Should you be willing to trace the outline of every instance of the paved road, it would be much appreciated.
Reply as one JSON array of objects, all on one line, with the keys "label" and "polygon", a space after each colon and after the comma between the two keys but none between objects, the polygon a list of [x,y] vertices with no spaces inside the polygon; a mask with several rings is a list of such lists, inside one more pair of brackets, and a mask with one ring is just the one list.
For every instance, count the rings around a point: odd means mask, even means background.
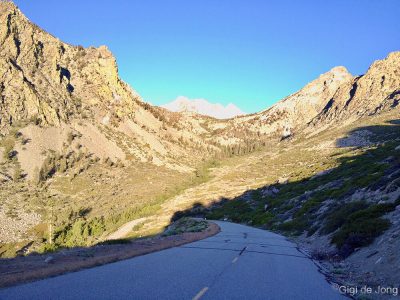
[{"label": "paved road", "polygon": [[198,299],[289,299],[344,299],[327,283],[314,264],[283,237],[269,232],[241,225],[224,222],[218,222],[222,230],[219,234],[201,241],[127,260],[6,289],[0,290],[0,299]]}]

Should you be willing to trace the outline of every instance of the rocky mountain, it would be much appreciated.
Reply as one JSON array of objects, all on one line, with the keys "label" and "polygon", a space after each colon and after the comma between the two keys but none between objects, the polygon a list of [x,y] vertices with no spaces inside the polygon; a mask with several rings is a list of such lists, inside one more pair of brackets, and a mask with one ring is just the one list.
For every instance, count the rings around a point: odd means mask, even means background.
[{"label": "rocky mountain", "polygon": [[323,123],[329,124],[344,120],[350,123],[363,116],[370,116],[386,110],[394,109],[399,105],[400,97],[400,52],[392,52],[385,59],[376,61],[371,65],[366,74],[354,78],[343,83],[329,99],[320,113],[313,119],[312,124],[317,125]]},{"label": "rocky mountain", "polygon": [[[12,126],[23,127],[34,124],[21,132],[32,142],[23,146],[25,150],[19,149],[19,160],[22,164],[22,168],[30,179],[34,169],[42,164],[46,156],[39,154],[47,151],[68,152],[63,145],[69,135],[75,136],[74,141],[81,146],[80,149],[103,159],[140,161],[169,166],[176,169],[189,170],[193,161],[184,154],[186,150],[191,148],[200,155],[207,146],[211,152],[213,146],[204,142],[200,136],[205,130],[196,119],[168,112],[143,102],[138,94],[119,78],[116,60],[106,46],[85,48],[64,43],[29,21],[13,3],[7,1],[1,2],[0,19],[0,68],[2,76],[0,80],[0,133],[8,134]],[[44,136],[51,126],[54,143],[34,136]]]},{"label": "rocky mountain", "polygon": [[213,104],[204,99],[190,99],[183,96],[179,96],[173,101],[169,103],[160,106],[173,112],[180,112],[195,113],[220,119],[227,119],[246,114],[233,104],[229,103],[226,107],[218,103]]},{"label": "rocky mountain", "polygon": [[39,124],[48,125],[59,125],[74,118],[79,117],[86,111],[98,119],[109,118],[111,121],[124,115],[131,115],[136,109],[140,100],[139,96],[124,83],[119,78],[115,59],[106,47],[84,49],[83,47],[67,45],[39,28],[30,22],[12,2],[2,2],[0,12],[1,68],[3,76],[0,89],[2,100],[0,108],[1,112],[0,126],[3,128],[19,120],[34,118]]},{"label": "rocky mountain", "polygon": [[352,124],[361,117],[370,116],[382,112],[398,108],[400,96],[399,85],[400,52],[395,52],[388,55],[388,57],[371,65],[366,74],[354,77],[349,73],[345,67],[336,67],[308,84],[299,91],[285,98],[266,110],[259,113],[238,118],[231,122],[230,128],[240,128],[245,127],[252,132],[255,133],[285,137],[297,132],[315,133],[334,125]]},{"label": "rocky mountain", "polygon": [[287,97],[272,107],[260,113],[266,121],[274,116],[285,116],[287,120],[287,126],[292,127],[298,127],[308,123],[309,122],[322,111],[326,103],[326,99],[330,99],[337,91],[342,84],[352,79],[352,76],[345,67],[336,67],[308,84],[299,91],[294,94]]},{"label": "rocky mountain", "polygon": [[[388,57],[372,64],[365,75],[353,76],[343,67],[334,68],[264,111],[245,116],[234,106],[223,107],[200,100],[191,101],[181,97],[163,108],[144,103],[138,94],[119,78],[116,60],[106,46],[85,48],[64,43],[30,22],[12,2],[0,1],[0,256],[8,256],[35,251],[55,250],[59,247],[89,246],[105,239],[121,226],[133,220],[138,220],[130,236],[152,235],[163,229],[179,211],[200,213],[202,209],[215,218],[229,219],[300,236],[301,241],[314,249],[324,249],[332,257],[357,257],[356,262],[362,260],[356,249],[367,246],[382,252],[393,248],[385,241],[378,245],[374,244],[374,238],[382,234],[398,237],[399,223],[395,223],[399,210],[399,149],[400,52],[390,53]],[[400,261],[391,249],[389,254],[382,254],[382,261]],[[361,252],[371,260],[375,254]],[[380,263],[367,272],[377,272]]]}]

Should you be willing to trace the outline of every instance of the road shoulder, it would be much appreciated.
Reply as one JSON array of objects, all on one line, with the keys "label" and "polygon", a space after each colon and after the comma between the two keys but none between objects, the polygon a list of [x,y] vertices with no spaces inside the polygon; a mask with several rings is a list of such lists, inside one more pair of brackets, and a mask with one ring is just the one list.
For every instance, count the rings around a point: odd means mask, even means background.
[{"label": "road shoulder", "polygon": [[66,249],[58,252],[49,254],[33,255],[2,260],[0,266],[0,287],[6,287],[42,279],[80,270],[110,263],[135,257],[170,248],[179,246],[207,238],[220,232],[220,228],[216,223],[208,222],[209,226],[203,232],[185,232],[180,234],[168,236],[159,236],[131,241],[125,244],[101,245],[85,248]]}]

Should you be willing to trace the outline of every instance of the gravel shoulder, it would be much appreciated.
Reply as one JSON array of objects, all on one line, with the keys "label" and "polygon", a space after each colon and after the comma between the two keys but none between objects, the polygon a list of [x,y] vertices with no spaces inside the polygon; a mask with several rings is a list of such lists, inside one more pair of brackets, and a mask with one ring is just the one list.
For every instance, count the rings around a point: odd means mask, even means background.
[{"label": "gravel shoulder", "polygon": [[54,253],[37,255],[33,254],[25,257],[18,257],[11,259],[2,259],[0,265],[0,287],[6,287],[59,275],[122,260],[178,246],[207,238],[220,232],[219,226],[214,223],[209,222],[208,228],[201,232],[185,232],[180,234],[168,236],[159,236],[135,240],[125,244],[99,245],[87,248],[78,248],[68,249]]}]

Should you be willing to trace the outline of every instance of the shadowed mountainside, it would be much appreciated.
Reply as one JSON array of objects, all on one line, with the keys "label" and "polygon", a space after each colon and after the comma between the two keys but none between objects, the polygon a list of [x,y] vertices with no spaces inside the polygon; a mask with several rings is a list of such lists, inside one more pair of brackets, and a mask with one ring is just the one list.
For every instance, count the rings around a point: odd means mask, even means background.
[{"label": "shadowed mountainside", "polygon": [[[337,140],[337,152],[330,154],[338,165],[310,176],[295,180],[287,179],[254,189],[249,190],[242,194],[231,199],[225,198],[216,199],[206,204],[199,202],[195,203],[189,208],[175,213],[171,219],[171,223],[186,216],[206,218],[212,220],[227,220],[254,226],[282,233],[291,237],[310,253],[312,257],[323,262],[334,275],[337,281],[354,283],[359,285],[370,284],[374,286],[394,284],[399,280],[397,269],[400,258],[398,251],[400,245],[397,239],[400,229],[399,219],[400,215],[400,123],[398,119],[386,121],[383,125],[362,126],[352,130],[344,137]],[[350,151],[342,152],[343,147],[351,147]],[[370,135],[366,139],[365,131]]]}]

